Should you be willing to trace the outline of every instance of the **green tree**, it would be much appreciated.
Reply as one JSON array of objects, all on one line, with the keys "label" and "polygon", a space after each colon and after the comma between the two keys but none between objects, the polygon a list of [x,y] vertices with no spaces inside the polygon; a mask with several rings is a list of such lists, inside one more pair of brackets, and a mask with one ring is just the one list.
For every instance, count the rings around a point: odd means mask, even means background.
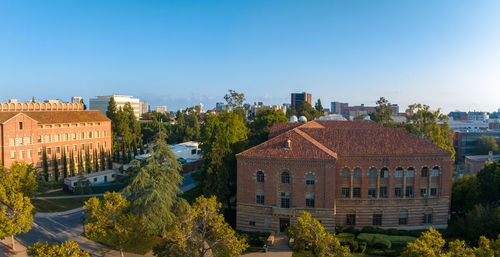
[{"label": "green tree", "polygon": [[76,242],[69,240],[61,244],[54,243],[49,245],[47,242],[43,243],[37,242],[32,246],[27,248],[28,255],[36,257],[90,257],[89,253],[82,250]]},{"label": "green tree", "polygon": [[87,107],[82,98],[80,101],[80,102],[83,106],[83,110],[87,110]]},{"label": "green tree", "polygon": [[55,153],[53,159],[53,163],[54,169],[53,167],[54,173],[54,179],[55,181],[59,181],[59,174],[60,176],[59,167],[59,163],[57,157],[57,156]]},{"label": "green tree", "polygon": [[91,154],[89,148],[90,147],[87,147],[85,153],[85,166],[87,174],[93,173],[92,172],[92,159]]},{"label": "green tree", "polygon": [[451,209],[456,212],[460,215],[465,214],[465,212],[472,209],[474,205],[480,201],[480,185],[476,175],[466,175],[459,178],[453,181],[452,188]]},{"label": "green tree", "polygon": [[104,150],[104,147],[101,147],[100,154],[100,165],[101,171],[107,170],[106,169],[106,154]]},{"label": "green tree", "polygon": [[71,150],[70,157],[70,176],[75,176],[76,170],[75,160],[74,156],[74,152],[72,151]]},{"label": "green tree", "polygon": [[351,256],[348,246],[341,246],[339,241],[334,236],[327,232],[318,220],[312,217],[310,213],[303,210],[301,216],[297,218],[297,223],[290,226],[287,232],[290,238],[294,238],[293,251],[299,251],[311,250],[315,256]]},{"label": "green tree", "polygon": [[315,105],[315,108],[318,112],[323,113],[324,111],[320,98],[319,100],[319,97]]},{"label": "green tree", "polygon": [[114,192],[112,193],[106,192],[102,200],[96,197],[90,198],[85,204],[84,208],[87,212],[87,217],[86,221],[88,229],[86,235],[93,240],[101,240],[104,238],[115,248],[119,249],[122,257],[124,256],[123,251],[123,247],[138,237],[134,235],[144,233],[144,228],[142,223],[137,218],[137,217],[128,212],[129,202],[119,194]]},{"label": "green tree", "polygon": [[436,257],[441,256],[444,252],[443,247],[444,249],[445,241],[442,237],[441,233],[434,229],[430,227],[429,231],[423,232],[421,236],[414,242],[408,243],[406,247],[402,253],[402,256],[407,257]]},{"label": "green tree", "polygon": [[[411,114],[406,114],[407,122],[402,126],[405,130],[431,142],[436,145],[452,153],[451,161],[455,161],[455,151],[453,145],[453,140],[452,133],[448,124],[446,121],[449,118],[445,115],[440,113],[440,110],[435,111],[431,111],[429,106],[420,104],[414,104],[409,106],[410,112]],[[438,124],[438,121],[443,121],[442,125]]]},{"label": "green tree", "polygon": [[93,155],[94,171],[96,172],[100,171],[99,162],[99,158],[98,154],[97,149],[94,149]]},{"label": "green tree", "polygon": [[5,190],[7,194],[18,192],[21,192],[25,196],[30,198],[35,196],[38,188],[38,184],[36,180],[36,171],[32,164],[27,164],[24,162],[15,161],[11,165],[9,172],[8,173],[0,163],[0,181],[4,190]]},{"label": "green tree", "polygon": [[480,257],[500,256],[500,235],[499,235],[496,240],[492,239],[491,240],[483,236],[480,237],[478,247],[474,248],[474,252],[475,256]]},{"label": "green tree", "polygon": [[489,153],[491,151],[494,153],[498,153],[499,149],[499,147],[494,137],[490,136],[487,136],[483,134],[481,137],[478,141],[475,148],[475,153],[481,155],[485,155]]},{"label": "green tree", "polygon": [[44,171],[44,177],[46,182],[50,181],[49,180],[49,167],[48,163],[46,147],[43,147],[42,158],[42,163]]},{"label": "green tree", "polygon": [[248,123],[249,131],[249,145],[252,146],[257,145],[267,140],[271,128],[274,123],[285,122],[289,122],[286,116],[283,112],[279,110],[267,109],[260,109],[257,113],[255,118],[253,122]]},{"label": "green tree", "polygon": [[289,115],[303,116],[307,118],[308,121],[314,120],[314,119],[322,116],[323,114],[324,113],[320,112],[311,106],[312,105],[305,101],[303,101],[294,107],[293,105],[289,111]]},{"label": "green tree", "polygon": [[63,169],[63,176],[64,178],[68,177],[68,161],[66,151],[67,150],[63,149],[62,161]]},{"label": "green tree", "polygon": [[33,219],[33,207],[28,196],[34,191],[33,188],[31,175],[24,175],[28,172],[23,171],[19,167],[15,172],[15,174],[6,174],[3,166],[0,166],[2,176],[0,178],[0,239],[4,239],[6,237],[11,237],[12,248],[15,252],[15,245],[14,236],[20,233],[24,233],[30,230]]},{"label": "green tree", "polygon": [[378,104],[375,108],[375,112],[370,114],[370,119],[375,122],[387,127],[396,127],[395,123],[391,117],[393,113],[393,109],[391,108],[391,104],[388,100],[383,97],[379,97],[381,98],[376,102]]},{"label": "green tree", "polygon": [[84,168],[84,162],[82,154],[82,150],[80,149],[79,153],[78,162],[78,173],[82,175],[82,173],[83,175],[85,171]]},{"label": "green tree", "polygon": [[110,150],[107,155],[108,162],[107,167],[108,165],[108,169],[113,169],[112,155]]},{"label": "green tree", "polygon": [[244,94],[240,93],[237,92],[233,90],[229,90],[229,94],[228,92],[224,97],[224,98],[231,110],[235,110],[237,108],[241,108],[245,99],[245,98]]},{"label": "green tree", "polygon": [[119,143],[120,143],[118,139],[118,124],[119,126],[118,117],[118,108],[116,102],[112,96],[109,101],[106,113],[106,115],[111,121],[111,128],[112,148],[112,152],[114,153],[118,153],[119,149]]},{"label": "green tree", "polygon": [[236,160],[235,155],[245,149],[247,142],[247,129],[244,122],[239,115],[233,112],[225,112],[217,115],[213,114],[208,115],[206,121],[202,127],[202,143],[201,148],[203,155],[202,173],[196,178],[199,182],[203,193],[207,195],[216,195],[220,201],[228,201],[230,196],[235,194],[236,190]]},{"label": "green tree", "polygon": [[177,196],[181,192],[179,186],[183,178],[179,173],[181,167],[175,156],[166,143],[164,130],[160,130],[148,151],[152,155],[146,161],[145,165],[141,167],[139,171],[124,191],[132,204],[131,207],[132,212],[138,216],[152,233],[163,236],[167,233],[169,226],[173,224],[176,214],[175,215],[176,208],[183,205],[185,201]]},{"label": "green tree", "polygon": [[186,213],[180,216],[174,227],[169,233],[164,242],[154,248],[154,255],[160,257],[193,257],[216,256],[239,256],[248,246],[244,239],[239,239],[235,236],[235,232],[225,221],[223,215],[219,213],[221,204],[217,202],[215,196],[207,198],[200,195]]}]

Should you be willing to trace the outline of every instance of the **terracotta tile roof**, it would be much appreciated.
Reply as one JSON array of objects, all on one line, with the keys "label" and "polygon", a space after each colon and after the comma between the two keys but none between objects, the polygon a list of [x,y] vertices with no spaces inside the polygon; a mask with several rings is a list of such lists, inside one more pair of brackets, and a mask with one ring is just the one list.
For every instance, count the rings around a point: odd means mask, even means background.
[{"label": "terracotta tile roof", "polygon": [[[104,114],[96,110],[90,111],[44,111],[22,112],[22,113],[35,120],[39,122],[39,124],[68,123],[75,122],[91,122],[110,121]],[[0,112],[0,124],[11,118],[21,112]]]},{"label": "terracotta tile roof", "polygon": [[285,132],[302,125],[301,123],[274,123],[270,130],[268,137],[268,139],[270,139]]},{"label": "terracotta tile roof", "polygon": [[[329,159],[336,158],[343,155],[397,155],[420,154],[441,154],[450,155],[451,153],[431,143],[403,130],[383,127],[372,121],[312,121],[305,124],[300,124],[294,128],[291,125],[288,131],[276,136],[261,144],[242,152],[237,156],[248,156],[274,158],[319,159]],[[279,127],[270,130],[276,133],[287,128],[287,125],[276,125]],[[292,146],[290,150],[284,150],[289,138]]]}]

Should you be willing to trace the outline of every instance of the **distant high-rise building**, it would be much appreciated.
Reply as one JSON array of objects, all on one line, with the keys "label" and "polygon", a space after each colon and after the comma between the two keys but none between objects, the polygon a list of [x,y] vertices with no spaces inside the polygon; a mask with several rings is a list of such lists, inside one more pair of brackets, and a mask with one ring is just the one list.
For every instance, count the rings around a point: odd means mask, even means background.
[{"label": "distant high-rise building", "polygon": [[301,93],[292,93],[291,96],[291,105],[294,106],[295,106],[303,102],[304,101],[308,102],[311,106],[312,104],[312,95],[309,93],[303,92]]},{"label": "distant high-rise building", "polygon": [[216,110],[219,111],[226,110],[227,106],[227,105],[222,102],[217,102],[216,105]]},{"label": "distant high-rise building", "polygon": [[164,105],[159,105],[161,106],[156,106],[155,111],[159,113],[166,113],[167,111],[167,107]]},{"label": "distant high-rise building", "polygon": [[84,99],[82,97],[78,96],[73,96],[71,99],[71,103],[82,103],[80,102]]},{"label": "distant high-rise building", "polygon": [[148,107],[147,102],[142,102],[137,98],[132,98],[132,96],[118,95],[109,95],[107,96],[97,96],[97,98],[93,98],[89,100],[89,110],[98,110],[105,114],[106,114],[109,102],[112,97],[113,97],[115,101],[118,108],[123,108],[126,103],[130,103],[134,111],[134,114],[138,120],[142,115],[148,111]]},{"label": "distant high-rise building", "polygon": [[335,101],[333,102],[331,102],[331,110],[329,110],[333,113],[341,114],[339,113],[341,113],[341,109],[344,107],[348,107],[348,103],[337,102]]}]

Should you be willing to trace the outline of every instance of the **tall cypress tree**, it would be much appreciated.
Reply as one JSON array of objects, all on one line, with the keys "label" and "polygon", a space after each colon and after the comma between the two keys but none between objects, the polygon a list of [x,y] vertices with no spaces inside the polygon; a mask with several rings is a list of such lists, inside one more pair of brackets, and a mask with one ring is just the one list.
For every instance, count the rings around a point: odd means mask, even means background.
[{"label": "tall cypress tree", "polygon": [[47,157],[46,147],[43,147],[43,152],[42,159],[44,171],[44,176],[46,181],[48,182],[49,180],[49,167]]},{"label": "tall cypress tree", "polygon": [[[112,96],[109,102],[106,113],[106,115],[111,121],[111,132],[112,144],[111,148],[113,153],[119,152],[119,146],[118,135],[119,137],[118,128],[118,110],[116,102]],[[118,158],[118,155],[115,155],[115,158]]]},{"label": "tall cypress tree", "polygon": [[91,155],[91,154],[88,147],[87,146],[85,157],[86,162],[85,160],[86,171],[88,174],[92,173]]},{"label": "tall cypress tree", "polygon": [[83,175],[85,171],[84,170],[84,166],[83,162],[84,162],[82,154],[82,150],[80,149],[78,161],[78,171],[79,175]]},{"label": "tall cypress tree", "polygon": [[76,169],[75,162],[74,153],[75,152],[71,151],[70,156],[70,176],[75,176]]},{"label": "tall cypress tree", "polygon": [[64,178],[68,177],[68,163],[66,151],[64,148],[63,151],[62,161],[63,169],[63,176]]},{"label": "tall cypress tree", "polygon": [[109,150],[107,155],[108,161],[108,169],[113,169],[113,165],[111,150]]},{"label": "tall cypress tree", "polygon": [[53,168],[54,172],[54,177],[55,181],[59,181],[59,163],[57,157],[57,156],[58,155],[54,154],[53,160],[54,170]]},{"label": "tall cypress tree", "polygon": [[100,156],[100,166],[102,171],[104,171],[106,168],[106,155],[104,151],[104,149],[105,148],[101,147]]},{"label": "tall cypress tree", "polygon": [[94,149],[93,158],[94,165],[95,171],[96,172],[98,172],[100,170],[99,163],[99,158],[98,154],[97,149]]}]

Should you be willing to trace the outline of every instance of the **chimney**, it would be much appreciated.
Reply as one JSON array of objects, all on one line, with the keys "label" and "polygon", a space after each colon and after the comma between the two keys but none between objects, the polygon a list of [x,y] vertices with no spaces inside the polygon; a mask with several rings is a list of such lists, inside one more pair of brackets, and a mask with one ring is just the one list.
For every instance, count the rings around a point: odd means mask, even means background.
[{"label": "chimney", "polygon": [[291,142],[290,137],[287,141],[287,143],[285,149],[286,150],[290,150],[291,148]]}]

